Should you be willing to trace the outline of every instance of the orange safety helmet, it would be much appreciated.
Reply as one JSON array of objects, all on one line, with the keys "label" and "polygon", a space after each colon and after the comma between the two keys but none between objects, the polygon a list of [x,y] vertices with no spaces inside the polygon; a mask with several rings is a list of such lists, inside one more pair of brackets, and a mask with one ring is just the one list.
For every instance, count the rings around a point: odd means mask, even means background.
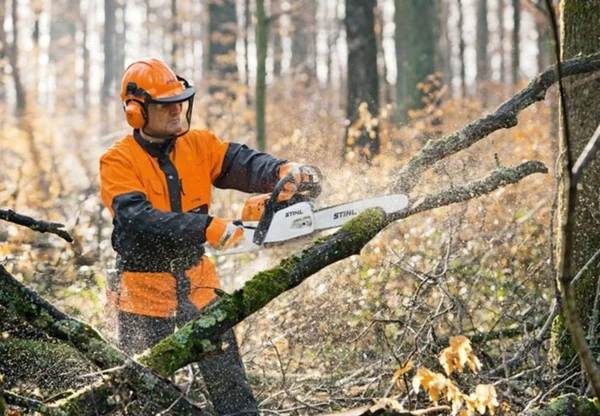
[{"label": "orange safety helmet", "polygon": [[185,79],[177,75],[163,62],[154,58],[145,58],[134,62],[126,68],[122,81],[120,95],[128,124],[135,129],[143,129],[148,121],[148,103],[158,103],[169,104],[190,101],[186,112],[187,129],[179,133],[178,136],[186,133],[190,128],[193,103],[194,89]]}]

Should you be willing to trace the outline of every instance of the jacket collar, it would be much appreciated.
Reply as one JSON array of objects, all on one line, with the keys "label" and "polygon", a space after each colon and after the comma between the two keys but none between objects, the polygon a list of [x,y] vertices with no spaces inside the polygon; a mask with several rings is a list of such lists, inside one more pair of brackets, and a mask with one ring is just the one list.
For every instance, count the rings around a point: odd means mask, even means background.
[{"label": "jacket collar", "polygon": [[139,130],[135,129],[133,133],[134,138],[139,145],[149,154],[154,157],[158,157],[162,155],[168,155],[174,148],[177,137],[173,137],[168,139],[162,143],[152,143],[144,139],[141,135]]}]

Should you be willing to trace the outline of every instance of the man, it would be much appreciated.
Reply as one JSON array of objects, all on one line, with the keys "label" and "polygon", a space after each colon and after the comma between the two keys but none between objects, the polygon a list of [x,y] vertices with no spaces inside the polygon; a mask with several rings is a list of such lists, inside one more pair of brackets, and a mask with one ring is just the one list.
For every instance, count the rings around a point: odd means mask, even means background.
[{"label": "man", "polygon": [[[206,241],[217,250],[230,248],[243,239],[243,228],[229,220],[210,215],[211,186],[248,192],[269,192],[282,176],[292,174],[299,186],[305,181],[312,181],[313,176],[304,174],[309,168],[250,149],[244,145],[220,141],[211,131],[190,129],[194,94],[194,88],[158,59],[149,58],[134,62],[125,70],[120,95],[128,124],[133,128],[132,134],[115,143],[100,159],[101,195],[113,218],[112,244],[117,253],[117,278],[109,283],[108,297],[118,308],[119,343],[122,349],[129,354],[138,353],[152,346],[191,319],[216,296],[214,289],[220,286],[213,264],[203,255]],[[198,363],[217,414],[247,413],[258,414],[257,405],[246,377],[233,332],[229,331],[223,338],[228,346],[222,354]]]}]

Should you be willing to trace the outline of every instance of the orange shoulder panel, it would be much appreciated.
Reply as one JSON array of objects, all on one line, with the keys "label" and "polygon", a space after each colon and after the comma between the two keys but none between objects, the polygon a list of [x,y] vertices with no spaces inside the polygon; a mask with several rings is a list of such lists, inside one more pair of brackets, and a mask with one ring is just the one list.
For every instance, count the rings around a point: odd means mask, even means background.
[{"label": "orange shoulder panel", "polygon": [[141,181],[136,174],[136,170],[131,161],[135,151],[133,144],[136,145],[134,138],[130,135],[117,142],[103,154],[100,160],[100,191],[103,201],[113,216],[112,202],[115,197],[121,194],[132,192],[141,192],[145,194],[144,187]]},{"label": "orange shoulder panel", "polygon": [[211,181],[212,183],[220,175],[227,150],[229,146],[228,142],[221,141],[211,130],[197,130],[196,144],[200,153],[200,154],[207,155],[207,160],[209,165]]}]

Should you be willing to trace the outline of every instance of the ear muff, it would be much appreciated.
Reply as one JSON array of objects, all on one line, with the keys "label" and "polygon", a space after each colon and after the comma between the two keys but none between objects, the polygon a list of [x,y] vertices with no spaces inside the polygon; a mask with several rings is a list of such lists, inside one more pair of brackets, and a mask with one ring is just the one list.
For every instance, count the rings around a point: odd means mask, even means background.
[{"label": "ear muff", "polygon": [[140,101],[133,99],[127,100],[124,108],[126,116],[126,120],[131,127],[135,129],[142,129],[146,123],[146,119],[144,107],[144,104]]}]

